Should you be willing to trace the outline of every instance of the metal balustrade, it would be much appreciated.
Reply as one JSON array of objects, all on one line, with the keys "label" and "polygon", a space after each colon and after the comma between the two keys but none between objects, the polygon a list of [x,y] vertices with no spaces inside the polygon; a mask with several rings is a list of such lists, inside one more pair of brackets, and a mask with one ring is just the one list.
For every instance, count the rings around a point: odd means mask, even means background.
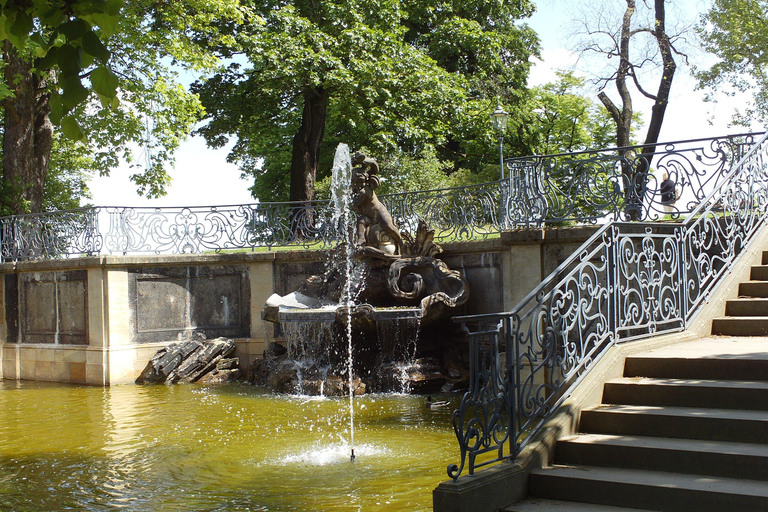
[{"label": "metal balustrade", "polygon": [[470,386],[452,418],[460,449],[460,463],[449,466],[448,475],[456,480],[467,467],[470,476],[479,467],[515,458],[612,344],[685,329],[695,312],[768,218],[768,134],[764,134],[732,168],[719,172],[719,178],[710,177],[713,188],[692,207],[682,222],[608,222],[510,312],[456,318],[470,341]]},{"label": "metal balustrade", "polygon": [[[402,230],[414,230],[420,218],[433,230],[437,241],[462,240],[484,238],[512,228],[563,223],[595,224],[612,220],[657,220],[666,216],[674,220],[693,210],[722,180],[735,161],[755,143],[756,133],[660,144],[555,155],[506,159],[508,179],[465,187],[384,195],[380,197]],[[324,200],[300,203],[257,203],[245,205],[201,207],[99,207],[0,218],[1,254],[4,261],[41,258],[50,259],[99,254],[170,254],[211,252],[289,246],[327,248],[337,245],[330,204]],[[672,203],[662,200],[661,174],[668,173],[679,198]]]}]

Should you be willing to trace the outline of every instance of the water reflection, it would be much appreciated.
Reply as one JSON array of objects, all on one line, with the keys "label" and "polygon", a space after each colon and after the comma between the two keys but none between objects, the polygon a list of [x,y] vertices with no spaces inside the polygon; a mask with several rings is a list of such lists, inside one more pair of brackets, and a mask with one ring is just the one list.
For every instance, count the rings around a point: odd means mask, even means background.
[{"label": "water reflection", "polygon": [[250,386],[119,386],[104,388],[4,381],[0,387],[0,510],[26,511],[75,509],[96,511],[117,509],[158,511],[199,510],[225,511],[256,510],[270,511],[431,510],[431,490],[444,478],[444,469],[456,455],[450,423],[450,407],[431,412],[420,397],[370,395],[358,399],[356,462],[349,462],[346,402],[342,399],[310,400],[306,397],[271,395]]}]

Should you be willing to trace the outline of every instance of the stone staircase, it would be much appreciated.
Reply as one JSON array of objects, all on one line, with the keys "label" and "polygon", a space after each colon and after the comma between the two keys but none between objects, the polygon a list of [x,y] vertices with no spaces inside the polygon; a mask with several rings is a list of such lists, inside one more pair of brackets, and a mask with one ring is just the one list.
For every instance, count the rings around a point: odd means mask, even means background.
[{"label": "stone staircase", "polygon": [[768,511],[768,336],[768,312],[768,253],[763,253],[763,265],[752,267],[751,281],[740,284],[740,298],[727,302],[726,317],[713,320],[713,334],[722,335],[674,346],[626,359],[623,377],[604,384],[603,405],[581,412],[580,434],[558,441],[553,466],[532,471],[529,482],[529,500],[503,509],[507,512],[555,511],[566,512],[603,512],[633,510],[697,512]]},{"label": "stone staircase", "polygon": [[751,267],[750,281],[739,283],[739,298],[727,301],[725,314],[724,318],[717,318],[713,320],[712,333],[717,335],[736,336],[768,336],[768,252],[763,252],[761,265]]}]

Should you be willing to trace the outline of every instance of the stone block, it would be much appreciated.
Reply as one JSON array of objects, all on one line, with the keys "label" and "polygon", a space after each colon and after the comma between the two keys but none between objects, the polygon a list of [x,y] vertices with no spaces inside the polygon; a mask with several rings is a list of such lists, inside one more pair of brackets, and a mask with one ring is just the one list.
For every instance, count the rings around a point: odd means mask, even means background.
[{"label": "stone block", "polygon": [[100,386],[111,384],[105,377],[105,369],[104,365],[100,364],[86,364],[85,367],[86,374],[85,377],[85,383],[93,385],[102,385]]},{"label": "stone block", "polygon": [[502,258],[500,252],[474,253],[460,254],[444,257],[443,261],[453,270],[459,271],[466,280],[469,286],[469,299],[461,308],[461,315],[471,315],[485,313],[493,311],[501,311],[503,307],[503,292],[504,284],[502,280],[502,271],[501,266]]},{"label": "stone block", "polygon": [[83,270],[71,270],[69,271],[41,272],[28,272],[20,274],[19,301],[20,306],[18,312],[21,329],[21,339],[22,343],[73,344],[87,344],[86,301],[87,272]]},{"label": "stone block", "polygon": [[[251,263],[248,268],[248,273],[250,289],[250,312],[251,324],[250,337],[265,339],[267,326],[264,323],[261,317],[261,312],[268,298],[273,294],[275,289],[274,282],[274,276],[271,262],[260,262]],[[269,326],[270,330],[273,326]]]},{"label": "stone block", "polygon": [[58,382],[69,382],[70,377],[69,364],[70,363],[58,362],[55,361],[51,363],[51,380]]},{"label": "stone block", "polygon": [[90,268],[87,272],[87,299],[88,343],[90,346],[97,347],[103,346],[106,342],[105,336],[106,316],[104,297],[106,273],[103,268]]},{"label": "stone block", "polygon": [[514,307],[531,291],[542,281],[541,256],[541,245],[518,245],[510,248],[504,256],[503,270],[504,296],[504,310],[508,310]]},{"label": "stone block", "polygon": [[69,363],[69,381],[73,383],[85,383],[88,381],[87,376],[87,363]]},{"label": "stone block", "polygon": [[85,362],[88,364],[103,364],[105,359],[105,355],[106,355],[105,351],[101,349],[95,350],[89,350],[85,351]]},{"label": "stone block", "polygon": [[108,288],[108,324],[109,342],[110,346],[128,345],[131,341],[131,321],[130,323],[131,312],[128,281],[128,272],[124,269],[110,269],[107,274]]},{"label": "stone block", "polygon": [[18,356],[21,361],[35,361],[37,358],[37,349],[34,347],[20,346],[18,352]]},{"label": "stone block", "polygon": [[[56,329],[56,282],[34,281],[28,277],[23,281],[22,290],[22,308],[24,320],[23,325],[24,334],[28,336],[39,336],[52,335]],[[25,337],[24,342],[45,342],[28,340]]]},{"label": "stone block", "polygon": [[18,379],[19,377],[16,372],[16,359],[9,359],[5,356],[2,361],[2,378],[7,379]]},{"label": "stone block", "polygon": [[55,360],[56,349],[50,348],[37,348],[35,351],[35,360],[40,361],[46,361],[51,362]]},{"label": "stone block", "polygon": [[135,343],[151,343],[191,339],[193,333],[203,333],[207,338],[248,336],[250,332],[250,284],[246,265],[211,265],[210,266],[182,267],[137,268],[129,270],[129,294],[132,299],[130,306],[131,316],[131,340]]},{"label": "stone block", "polygon": [[53,361],[34,361],[34,380],[45,381],[53,381]]},{"label": "stone block", "polygon": [[82,280],[62,281],[58,283],[58,306],[59,310],[58,343],[63,344],[77,344],[81,345],[89,343],[86,336],[87,330],[87,301],[86,282],[83,278]]},{"label": "stone block", "polygon": [[187,324],[187,292],[185,288],[186,278],[173,278],[149,277],[149,278],[136,278],[136,330],[140,333],[146,333],[159,330],[180,330],[185,328]]},{"label": "stone block", "polygon": [[60,348],[54,351],[54,362],[79,363],[87,363],[87,351],[84,349],[78,349]]},{"label": "stone block", "polygon": [[5,330],[5,342],[10,343],[18,343],[19,313],[18,278],[18,274],[6,274],[3,279],[4,297],[4,309],[6,329]]},{"label": "stone block", "polygon": [[25,380],[35,380],[35,360],[23,360],[23,359],[19,361],[19,368],[20,370],[18,378]]}]

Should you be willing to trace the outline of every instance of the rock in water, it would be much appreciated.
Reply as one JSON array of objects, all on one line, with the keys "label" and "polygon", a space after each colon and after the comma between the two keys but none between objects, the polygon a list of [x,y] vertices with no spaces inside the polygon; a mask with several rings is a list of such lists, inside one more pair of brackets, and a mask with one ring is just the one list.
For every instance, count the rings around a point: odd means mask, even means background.
[{"label": "rock in water", "polygon": [[212,340],[193,340],[169,344],[154,355],[140,375],[136,380],[137,384],[154,383],[195,382],[208,373],[216,369],[219,362],[234,352],[236,346],[232,340],[225,338],[219,338]]}]

